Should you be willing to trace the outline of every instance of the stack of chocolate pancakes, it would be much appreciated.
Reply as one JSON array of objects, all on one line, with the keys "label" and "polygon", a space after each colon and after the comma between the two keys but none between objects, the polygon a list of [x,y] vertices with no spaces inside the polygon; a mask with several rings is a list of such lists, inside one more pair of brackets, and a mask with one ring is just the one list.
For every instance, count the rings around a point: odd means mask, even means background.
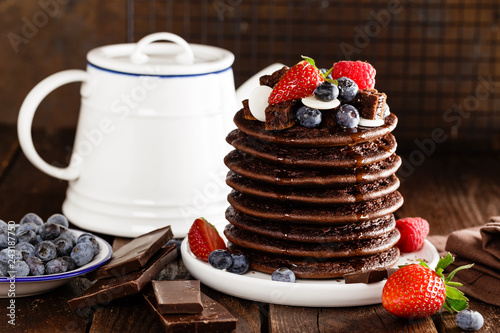
[{"label": "stack of chocolate pancakes", "polygon": [[228,198],[230,205],[226,212],[226,217],[229,222],[224,231],[230,251],[243,253],[248,257],[252,269],[269,273],[281,267],[289,267],[299,278],[337,278],[351,272],[395,265],[399,257],[399,250],[395,245],[399,238],[393,214],[403,203],[403,198],[398,191],[399,181],[395,174],[402,161],[395,153],[396,141],[391,133],[397,124],[397,117],[392,113],[384,118],[384,125],[378,127],[345,129],[323,126],[312,129],[297,125],[281,131],[267,131],[263,122],[245,119],[243,108],[234,117],[237,128],[228,135],[227,140],[235,149],[225,157],[225,163],[230,170],[226,182],[233,189]]}]

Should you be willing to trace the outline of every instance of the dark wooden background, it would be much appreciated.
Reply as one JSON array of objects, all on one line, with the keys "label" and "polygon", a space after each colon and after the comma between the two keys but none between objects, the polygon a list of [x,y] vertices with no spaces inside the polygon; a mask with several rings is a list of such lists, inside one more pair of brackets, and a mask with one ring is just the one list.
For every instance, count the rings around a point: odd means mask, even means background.
[{"label": "dark wooden background", "polygon": [[[415,140],[432,139],[433,130],[442,130],[447,139],[437,144],[441,149],[500,150],[500,3],[495,0],[362,0],[358,1],[336,0],[274,0],[270,1],[228,0],[175,1],[171,0],[57,0],[23,1],[5,0],[0,3],[2,37],[0,51],[0,95],[2,99],[0,123],[15,124],[19,108],[25,96],[35,84],[50,74],[66,69],[86,67],[85,55],[91,48],[112,43],[134,42],[151,32],[168,31],[178,34],[189,42],[216,45],[232,51],[236,56],[234,71],[237,85],[262,68],[277,61],[292,66],[303,53],[315,58],[321,67],[330,67],[334,61],[349,58],[369,61],[378,69],[377,87],[388,94],[390,107],[401,119],[396,133],[402,149],[420,149]],[[79,84],[70,84],[49,96],[42,104],[33,124],[37,127],[54,128],[75,127],[79,108]]]}]

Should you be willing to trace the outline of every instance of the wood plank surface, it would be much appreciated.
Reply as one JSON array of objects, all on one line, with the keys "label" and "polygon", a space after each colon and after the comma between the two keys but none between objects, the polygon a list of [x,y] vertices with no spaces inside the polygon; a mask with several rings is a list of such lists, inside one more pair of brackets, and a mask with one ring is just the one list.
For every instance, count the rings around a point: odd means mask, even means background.
[{"label": "wood plank surface", "polygon": [[[405,204],[397,213],[397,217],[412,216],[422,216],[431,222],[431,235],[445,234],[461,228],[484,223],[490,215],[500,215],[500,181],[498,171],[500,167],[500,157],[498,153],[484,154],[450,154],[433,154],[405,178],[400,190],[405,198]],[[202,291],[220,303],[239,319],[237,332],[388,332],[459,332],[454,320],[455,316],[442,312],[421,321],[409,321],[396,318],[385,311],[381,305],[345,308],[312,308],[283,306],[249,301],[226,295],[202,285]],[[72,312],[65,302],[89,286],[91,282],[83,278],[77,278],[60,288],[42,295],[16,299],[17,325],[14,330],[0,323],[0,332],[22,331],[31,332],[58,332],[62,331],[85,332],[161,331],[161,327],[145,310],[140,295],[132,296],[102,306]],[[34,212],[45,218],[60,210],[67,183],[47,176],[30,164],[19,149],[14,127],[2,127],[3,139],[0,148],[0,219],[17,221],[28,212]],[[64,165],[73,136],[73,130],[51,133],[38,133],[37,149],[44,158],[58,165]],[[471,298],[469,308],[479,311],[485,318],[485,325],[479,332],[498,332],[497,326],[500,321],[500,309]],[[165,280],[192,278],[180,259],[167,266],[156,278]],[[113,244],[115,249],[126,243],[128,239],[116,238]],[[0,299],[0,307],[5,308],[9,299]],[[114,239],[106,236],[109,241]]]}]

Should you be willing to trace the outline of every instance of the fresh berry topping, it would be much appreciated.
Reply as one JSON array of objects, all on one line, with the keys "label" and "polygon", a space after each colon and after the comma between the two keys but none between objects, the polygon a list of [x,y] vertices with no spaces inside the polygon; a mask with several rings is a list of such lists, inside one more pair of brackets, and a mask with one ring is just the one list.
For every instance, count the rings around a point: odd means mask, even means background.
[{"label": "fresh berry topping", "polygon": [[232,265],[227,268],[227,272],[229,272],[237,274],[243,274],[248,271],[249,267],[249,262],[247,258],[242,254],[232,254]]},{"label": "fresh berry topping", "polygon": [[294,283],[296,279],[294,272],[290,270],[291,269],[285,267],[281,267],[276,270],[272,273],[272,281],[289,282]]},{"label": "fresh berry topping", "polygon": [[57,257],[57,250],[55,245],[50,241],[43,241],[39,243],[38,243],[35,248],[36,252],[36,256],[40,258],[42,261],[47,262]]},{"label": "fresh berry topping", "polygon": [[91,261],[93,260],[94,254],[93,248],[91,243],[87,242],[81,242],[83,243],[78,243],[72,250],[70,255],[71,257],[74,261],[77,266],[81,266],[85,265]]},{"label": "fresh berry topping", "polygon": [[226,246],[215,227],[203,218],[199,218],[194,221],[188,233],[188,242],[191,252],[198,258],[205,261],[208,261],[208,258],[211,252],[217,249],[226,249]]},{"label": "fresh berry topping", "polygon": [[20,220],[19,224],[21,225],[27,222],[33,222],[39,226],[43,225],[43,221],[37,214],[33,213],[28,213]]},{"label": "fresh berry topping", "polygon": [[29,275],[33,276],[37,276],[44,275],[45,271],[45,266],[40,258],[36,257],[30,257],[25,261],[28,266],[30,270],[30,274]]},{"label": "fresh berry topping", "polygon": [[43,240],[52,240],[56,238],[60,235],[61,231],[60,225],[58,224],[50,223],[52,224],[45,224],[40,227],[39,234]]},{"label": "fresh berry topping", "polygon": [[320,72],[326,80],[327,79],[333,80],[332,74],[331,73],[332,69],[320,68],[322,69],[319,69]]},{"label": "fresh berry topping", "polygon": [[461,283],[451,282],[451,280],[457,271],[471,267],[472,265],[462,266],[456,269],[447,276],[443,276],[443,270],[455,260],[449,253],[443,258],[439,260],[435,272],[421,261],[420,264],[413,264],[402,267],[389,277],[382,291],[382,304],[385,309],[394,315],[405,318],[419,319],[431,316],[439,310],[442,306],[450,312],[461,311],[468,307],[467,298],[454,286],[461,286]]},{"label": "fresh berry topping", "polygon": [[338,98],[342,101],[345,102],[349,102],[353,101],[357,94],[359,89],[357,84],[356,83],[356,82],[349,78],[345,77],[341,77],[337,79],[338,84],[339,94]]},{"label": "fresh berry topping", "polygon": [[333,79],[337,79],[341,77],[347,77],[355,81],[360,89],[373,89],[375,85],[375,79],[376,71],[372,65],[366,62],[358,61],[341,61],[334,64],[332,74]]},{"label": "fresh berry topping", "polygon": [[68,265],[66,261],[60,257],[58,257],[48,262],[45,266],[45,273],[48,274],[57,274],[66,272],[68,268]]},{"label": "fresh berry topping", "polygon": [[479,312],[467,309],[457,313],[456,318],[456,323],[462,330],[467,331],[477,331],[483,326],[484,322],[484,318]]},{"label": "fresh berry topping", "polygon": [[302,106],[297,110],[296,117],[297,121],[303,126],[309,128],[313,128],[318,126],[321,122],[322,118],[322,114],[319,110],[307,107],[308,106]]},{"label": "fresh berry topping", "polygon": [[54,214],[48,218],[46,223],[48,224],[53,223],[61,225],[67,228],[69,227],[69,223],[67,219],[64,215],[60,214]]},{"label": "fresh berry topping", "polygon": [[29,257],[34,257],[36,252],[35,249],[34,245],[31,244],[27,242],[19,242],[19,243],[15,245],[15,249],[19,251],[22,255],[22,260],[26,261]]},{"label": "fresh berry topping", "polygon": [[219,249],[211,252],[208,258],[208,261],[211,266],[217,269],[226,269],[232,265],[233,263],[231,254],[226,250]]},{"label": "fresh berry topping", "polygon": [[16,277],[25,277],[29,275],[30,271],[30,269],[26,262],[22,261],[15,261],[14,264],[14,269],[13,267],[12,271],[16,272],[14,273]]},{"label": "fresh berry topping", "polygon": [[356,108],[350,105],[346,104],[345,104],[340,107],[336,114],[336,121],[339,126],[346,128],[354,128],[354,127],[358,126],[360,119],[358,111]]},{"label": "fresh berry topping", "polygon": [[400,219],[396,221],[396,226],[400,233],[400,238],[397,245],[401,251],[407,253],[416,251],[420,250],[423,246],[425,239],[429,233],[429,223],[425,220],[419,217],[413,218],[406,218]]},{"label": "fresh berry topping", "polygon": [[338,86],[330,82],[326,81],[319,84],[315,90],[314,89],[314,94],[317,99],[321,101],[327,102],[337,98],[339,94],[339,91]]},{"label": "fresh berry topping", "polygon": [[273,88],[268,100],[269,104],[272,105],[288,101],[295,100],[311,95],[319,84],[324,81],[324,78],[316,67],[313,60],[304,56],[304,60],[291,67]]}]

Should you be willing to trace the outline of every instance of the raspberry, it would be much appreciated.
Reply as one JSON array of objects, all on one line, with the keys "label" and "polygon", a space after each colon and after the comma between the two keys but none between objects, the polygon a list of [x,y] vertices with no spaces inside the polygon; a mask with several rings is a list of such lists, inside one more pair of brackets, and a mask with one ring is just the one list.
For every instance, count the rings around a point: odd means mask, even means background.
[{"label": "raspberry", "polygon": [[429,224],[426,220],[419,217],[413,218],[406,218],[400,219],[396,221],[396,226],[399,231],[401,235],[400,239],[397,244],[397,245],[402,252],[413,252],[421,249],[424,243],[425,239],[429,233]]},{"label": "raspberry", "polygon": [[376,70],[372,65],[367,62],[357,61],[341,61],[333,64],[333,68],[332,75],[333,79],[337,79],[341,77],[347,77],[355,81],[358,86],[359,90],[366,89],[373,89],[375,85],[375,80]]}]

